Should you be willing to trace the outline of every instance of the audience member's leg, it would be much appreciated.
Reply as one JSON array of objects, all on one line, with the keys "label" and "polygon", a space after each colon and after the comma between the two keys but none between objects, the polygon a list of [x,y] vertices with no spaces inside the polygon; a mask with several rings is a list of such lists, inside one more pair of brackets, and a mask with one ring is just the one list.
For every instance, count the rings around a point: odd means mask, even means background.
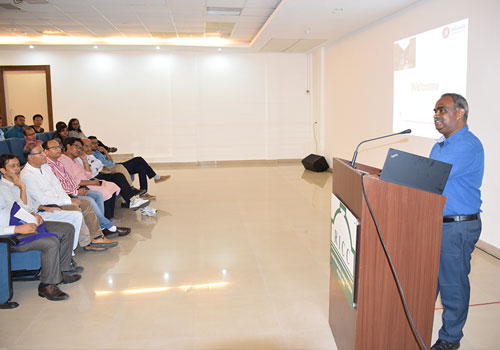
[{"label": "audience member's leg", "polygon": [[148,187],[147,182],[147,178],[152,178],[156,176],[156,174],[146,161],[141,157],[135,157],[125,162],[121,163],[127,170],[131,174],[139,174],[140,189],[145,189],[146,191]]},{"label": "audience member's leg", "polygon": [[41,282],[48,285],[60,283],[62,278],[60,266],[60,252],[59,239],[50,235],[49,237],[44,237],[34,241],[15,247],[11,247],[12,251],[22,252],[32,250],[41,250],[41,269],[40,278]]},{"label": "audience member's leg", "polygon": [[95,220],[97,228],[99,226],[97,218],[93,212],[92,207],[88,201],[81,200],[81,205],[80,207],[73,205],[67,205],[60,207],[64,211],[79,211],[83,217],[83,221],[80,230],[79,237],[78,241],[81,247],[87,246],[92,240],[98,234],[93,231],[92,235],[87,225],[86,221],[92,221],[92,215]]},{"label": "audience member's leg", "polygon": [[104,202],[104,214],[107,219],[112,220],[114,216],[114,212],[116,195],[114,193],[111,198],[105,201]]},{"label": "audience member's leg", "polygon": [[124,176],[120,173],[116,173],[102,174],[101,173],[96,176],[96,178],[108,181],[114,183],[120,187],[120,193],[125,201],[129,202],[132,197],[134,196],[134,192]]},{"label": "audience member's leg", "polygon": [[65,272],[71,270],[71,266],[72,250],[74,239],[74,226],[68,223],[64,222],[49,221],[45,221],[45,226],[49,232],[56,234],[59,238],[59,257],[60,271]]},{"label": "audience member's leg", "polygon": [[82,226],[83,218],[82,214],[77,207],[73,207],[76,209],[72,211],[68,210],[57,210],[51,213],[47,211],[39,212],[38,213],[44,220],[55,221],[60,221],[70,223],[74,228],[75,233],[74,234],[73,250],[77,248],[80,237],[81,228]]},{"label": "audience member's leg", "polygon": [[[101,228],[105,228],[110,229],[113,225],[113,223],[108,219],[104,216],[104,213],[97,204],[94,200],[93,198],[86,196],[79,196],[77,197],[81,200],[83,199],[90,203],[91,206]],[[86,220],[87,225],[91,231],[92,232],[94,232],[92,228]],[[102,236],[102,233],[100,229],[99,230],[99,231]],[[84,214],[84,219],[85,217],[85,212]],[[83,214],[83,209],[82,212]]]}]

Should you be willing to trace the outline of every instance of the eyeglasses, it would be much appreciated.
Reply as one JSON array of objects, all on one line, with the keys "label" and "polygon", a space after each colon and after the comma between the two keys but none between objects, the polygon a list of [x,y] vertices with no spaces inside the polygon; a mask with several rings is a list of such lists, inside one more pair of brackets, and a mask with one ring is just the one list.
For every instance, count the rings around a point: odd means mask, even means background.
[{"label": "eyeglasses", "polygon": [[41,152],[31,153],[29,154],[34,156],[36,155],[38,155],[44,152],[42,150]]},{"label": "eyeglasses", "polygon": [[[439,107],[434,109],[433,110],[435,114],[444,114],[450,111],[447,107]],[[454,109],[457,110],[458,110],[458,108]]]}]

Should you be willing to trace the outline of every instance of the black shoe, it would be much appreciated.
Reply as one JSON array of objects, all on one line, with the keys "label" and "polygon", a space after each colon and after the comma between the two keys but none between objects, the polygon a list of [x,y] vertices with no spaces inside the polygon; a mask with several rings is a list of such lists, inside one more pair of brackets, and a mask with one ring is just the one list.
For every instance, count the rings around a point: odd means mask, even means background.
[{"label": "black shoe", "polygon": [[38,293],[40,297],[44,297],[52,301],[57,301],[64,300],[69,298],[69,295],[63,292],[59,289],[57,285],[53,284],[43,287],[40,284],[38,288]]},{"label": "black shoe", "polygon": [[104,229],[102,230],[103,234],[107,237],[113,236],[115,235],[124,236],[128,235],[131,231],[131,229],[126,227],[117,227],[115,231],[114,232],[107,230],[109,229]]},{"label": "black shoe", "polygon": [[83,272],[84,268],[81,266],[77,265],[77,263],[72,259],[71,258],[70,269],[71,270],[65,271],[65,273],[72,274],[78,274],[82,272]]},{"label": "black shoe", "polygon": [[118,235],[121,236],[125,236],[131,233],[131,228],[125,227],[117,227],[116,233],[117,231],[118,233]]},{"label": "black shoe", "polygon": [[62,281],[59,283],[66,284],[73,283],[81,279],[81,275],[77,274],[69,274],[65,272],[62,272]]},{"label": "black shoe", "polygon": [[435,344],[431,347],[431,350],[455,350],[460,348],[460,342],[457,342],[453,343],[445,341],[441,339],[438,339]]}]

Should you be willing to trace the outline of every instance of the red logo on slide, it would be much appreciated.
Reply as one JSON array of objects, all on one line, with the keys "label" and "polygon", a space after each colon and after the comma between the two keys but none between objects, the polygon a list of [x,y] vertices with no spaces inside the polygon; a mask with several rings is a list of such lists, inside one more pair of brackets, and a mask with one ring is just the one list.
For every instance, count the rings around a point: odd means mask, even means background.
[{"label": "red logo on slide", "polygon": [[450,31],[449,27],[445,27],[442,32],[443,39],[444,37],[445,39],[449,37],[450,33]]}]

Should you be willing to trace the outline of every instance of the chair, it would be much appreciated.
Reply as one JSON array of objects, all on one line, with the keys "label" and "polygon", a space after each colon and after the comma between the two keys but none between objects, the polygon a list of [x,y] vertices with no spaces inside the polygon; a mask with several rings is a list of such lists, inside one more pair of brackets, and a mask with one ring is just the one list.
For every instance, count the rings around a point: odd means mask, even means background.
[{"label": "chair", "polygon": [[5,140],[8,144],[9,145],[10,153],[11,153],[18,157],[19,161],[20,161],[21,165],[25,164],[27,161],[23,154],[25,143],[26,145],[26,141],[23,137],[23,139],[19,138],[10,138]]},{"label": "chair", "polygon": [[45,140],[49,140],[53,139],[55,132],[56,131],[51,131],[44,133],[47,135],[47,139]]},{"label": "chair", "polygon": [[0,127],[0,130],[1,128],[4,132],[4,135],[11,127],[12,126],[2,126],[4,127]]},{"label": "chair", "polygon": [[17,237],[13,236],[4,236],[0,237],[0,309],[5,309],[16,308],[20,304],[10,301],[13,295],[12,280],[12,272],[19,271],[25,274],[26,271],[29,271],[32,278],[21,278],[32,280],[37,278],[37,274],[31,273],[31,271],[39,271],[41,267],[41,251],[35,250],[24,252],[11,252],[10,247],[18,243]]},{"label": "chair", "polygon": [[43,142],[47,141],[47,133],[37,133],[36,135],[36,139],[41,141]]},{"label": "chair", "polygon": [[8,143],[7,144],[6,140],[0,140],[0,154],[4,154],[11,153]]}]

